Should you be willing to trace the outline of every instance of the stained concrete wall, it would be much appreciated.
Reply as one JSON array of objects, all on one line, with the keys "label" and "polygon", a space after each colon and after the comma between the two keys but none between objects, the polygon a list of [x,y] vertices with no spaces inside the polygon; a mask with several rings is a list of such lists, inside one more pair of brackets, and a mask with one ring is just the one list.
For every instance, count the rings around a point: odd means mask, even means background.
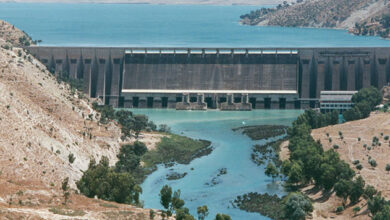
[{"label": "stained concrete wall", "polygon": [[[239,53],[219,53],[219,48],[217,53],[210,54],[199,48],[200,53],[177,53],[171,51],[182,50],[186,52],[187,48],[170,48],[171,52],[163,53],[142,53],[142,50],[155,51],[164,50],[164,48],[102,48],[80,47],[29,47],[29,52],[42,61],[53,73],[84,80],[84,90],[89,96],[102,98],[106,104],[110,104],[114,106],[122,106],[132,100],[126,100],[137,94],[122,94],[123,89],[210,90],[274,90],[278,91],[287,90],[297,90],[300,104],[311,102],[319,98],[320,90],[357,90],[364,87],[375,86],[380,88],[390,82],[390,48],[324,48],[268,49],[249,49],[260,51],[260,53],[248,53],[248,48],[234,49],[244,51]],[[292,96],[287,96],[271,94],[271,106],[276,107],[281,99],[287,99],[288,107],[298,100]],[[263,108],[269,100],[265,94],[257,97],[253,95],[249,97],[256,102],[256,107]],[[295,50],[297,53],[263,53],[263,51]],[[177,96],[182,94],[169,95],[169,103],[176,102]],[[214,106],[218,106],[218,101],[213,98]],[[160,94],[158,100],[162,98],[165,94]],[[136,50],[141,50],[141,52],[132,53]],[[233,49],[223,49],[228,52]]]},{"label": "stained concrete wall", "polygon": [[262,55],[247,55],[243,54],[237,55],[205,55],[203,58],[201,54],[192,55],[182,54],[171,54],[167,55],[153,54],[137,54],[133,55],[127,54],[125,60],[125,68],[123,85],[123,89],[142,89],[187,90],[296,90],[297,57],[289,55]]}]

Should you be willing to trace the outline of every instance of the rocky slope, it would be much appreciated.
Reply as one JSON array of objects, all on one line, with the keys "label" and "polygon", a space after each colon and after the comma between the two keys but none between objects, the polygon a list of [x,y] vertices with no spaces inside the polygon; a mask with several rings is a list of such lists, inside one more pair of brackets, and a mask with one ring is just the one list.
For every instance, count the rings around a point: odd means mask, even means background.
[{"label": "rocky slope", "polygon": [[[70,186],[75,189],[74,182],[80,179],[83,170],[87,170],[90,158],[100,159],[102,155],[107,156],[113,165],[116,161],[121,142],[120,137],[120,128],[112,122],[106,125],[100,125],[97,120],[98,114],[91,107],[91,100],[82,97],[81,93],[70,89],[68,85],[62,83],[58,83],[54,76],[37,60],[17,46],[23,45],[19,41],[20,37],[27,37],[19,30],[4,22],[0,21],[2,33],[0,40],[0,184],[0,216],[7,217],[13,219],[22,216],[36,219],[63,219],[72,216],[72,209],[78,209],[78,219],[143,219],[149,216],[149,210],[140,209],[129,206],[114,204],[108,205],[102,201],[72,194],[69,205],[65,207],[61,207],[62,199],[61,182],[68,176],[70,180]],[[69,158],[71,154],[76,159],[72,162]],[[51,206],[54,210],[48,211]]]},{"label": "rocky slope", "polygon": [[379,35],[383,37],[389,37],[389,23],[390,19],[386,19],[386,15],[390,14],[390,2],[386,0],[306,0],[299,3],[279,5],[277,8],[267,9],[261,9],[241,16],[241,23],[249,25],[265,25],[276,26],[299,27],[337,28],[347,29],[352,33],[359,35]]}]

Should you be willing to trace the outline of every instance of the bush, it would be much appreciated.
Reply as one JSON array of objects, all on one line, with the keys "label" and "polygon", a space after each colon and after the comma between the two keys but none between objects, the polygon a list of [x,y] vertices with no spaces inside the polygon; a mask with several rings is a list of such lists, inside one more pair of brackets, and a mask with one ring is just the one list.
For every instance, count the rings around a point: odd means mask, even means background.
[{"label": "bush", "polygon": [[373,159],[371,159],[368,161],[369,163],[372,167],[376,167],[377,166],[377,162]]},{"label": "bush", "polygon": [[335,150],[339,149],[339,145],[335,145],[337,144],[333,145],[333,149],[337,149]]},{"label": "bush", "polygon": [[283,200],[283,208],[284,214],[286,219],[296,220],[305,219],[306,215],[307,215],[313,211],[313,207],[311,201],[305,196],[301,193],[291,193],[284,199]]},{"label": "bush", "polygon": [[111,168],[109,166],[108,158],[102,157],[98,165],[95,160],[91,159],[88,170],[84,172],[82,177],[76,184],[81,193],[85,195],[90,198],[92,198],[96,196],[100,199],[121,203],[132,204],[139,204],[139,195],[142,191],[140,187],[136,184],[133,177],[128,173],[117,173]]},{"label": "bush", "polygon": [[147,149],[144,143],[137,141],[130,145],[124,145],[120,148],[120,152],[117,156],[119,160],[118,161],[115,166],[115,170],[118,172],[131,172],[135,170],[139,165],[140,164],[141,156],[145,154],[147,151]]},{"label": "bush", "polygon": [[355,165],[356,165],[360,163],[360,161],[359,160],[355,160],[352,162],[354,166]]},{"label": "bush", "polygon": [[356,169],[360,170],[364,169],[363,168],[362,164],[357,164],[356,167]]},{"label": "bush", "polygon": [[75,161],[76,158],[75,158],[73,153],[71,153],[68,155],[68,159],[71,164]]}]

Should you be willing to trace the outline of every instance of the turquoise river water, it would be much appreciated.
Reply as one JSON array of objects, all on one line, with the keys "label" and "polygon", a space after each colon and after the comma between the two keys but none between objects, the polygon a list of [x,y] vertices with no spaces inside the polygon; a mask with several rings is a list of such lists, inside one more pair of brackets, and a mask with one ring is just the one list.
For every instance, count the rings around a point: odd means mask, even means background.
[{"label": "turquoise river water", "polygon": [[[133,112],[145,114],[157,124],[168,124],[175,133],[198,139],[206,139],[212,142],[214,149],[210,155],[195,159],[188,165],[177,165],[167,168],[162,166],[148,177],[142,185],[143,192],[141,198],[144,202],[145,207],[154,208],[162,208],[159,201],[159,191],[163,185],[168,184],[174,189],[181,189],[182,197],[185,201],[192,214],[196,215],[196,208],[201,205],[208,205],[210,212],[209,218],[215,217],[216,212],[229,214],[234,219],[269,219],[258,214],[245,212],[233,207],[230,203],[236,196],[251,192],[270,193],[280,195],[284,194],[282,186],[272,183],[271,179],[264,175],[264,166],[258,167],[250,160],[251,148],[256,143],[261,143],[261,141],[254,141],[238,132],[233,132],[232,128],[248,125],[271,124],[290,125],[302,111],[294,110],[259,110],[248,112],[195,111],[158,110],[154,109],[148,110],[133,110]],[[168,181],[165,176],[170,172],[188,173],[183,179]],[[217,175],[220,168],[227,168],[227,174],[216,178],[217,185],[208,185]]]}]

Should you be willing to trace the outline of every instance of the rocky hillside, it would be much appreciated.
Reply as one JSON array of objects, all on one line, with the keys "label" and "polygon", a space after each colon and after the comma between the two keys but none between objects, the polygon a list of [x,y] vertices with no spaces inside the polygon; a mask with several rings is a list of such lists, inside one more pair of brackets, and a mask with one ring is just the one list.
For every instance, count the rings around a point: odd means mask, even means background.
[{"label": "rocky hillside", "polygon": [[384,0],[303,0],[305,1],[298,0],[299,3],[278,5],[276,8],[266,9],[260,9],[241,16],[241,23],[249,25],[265,25],[276,26],[299,27],[337,28],[347,29],[351,32],[358,35],[379,35],[383,37],[389,37],[390,18],[386,19],[390,13],[390,1]]},{"label": "rocky hillside", "polygon": [[66,211],[61,205],[63,200],[61,186],[62,181],[68,176],[71,188],[76,189],[74,182],[80,179],[82,175],[82,171],[87,169],[90,158],[100,159],[102,155],[108,156],[112,165],[116,162],[121,142],[120,135],[120,128],[113,122],[106,125],[100,125],[97,120],[99,116],[91,107],[91,101],[78,92],[69,88],[67,84],[59,83],[53,75],[37,60],[20,48],[24,44],[18,40],[22,38],[29,39],[23,32],[0,20],[2,33],[0,40],[0,184],[0,215],[12,219],[22,216],[38,219],[62,219],[74,215],[81,219],[136,219],[144,219],[149,216],[149,210],[135,208],[127,205],[109,204],[100,200],[91,199],[72,193]]}]

